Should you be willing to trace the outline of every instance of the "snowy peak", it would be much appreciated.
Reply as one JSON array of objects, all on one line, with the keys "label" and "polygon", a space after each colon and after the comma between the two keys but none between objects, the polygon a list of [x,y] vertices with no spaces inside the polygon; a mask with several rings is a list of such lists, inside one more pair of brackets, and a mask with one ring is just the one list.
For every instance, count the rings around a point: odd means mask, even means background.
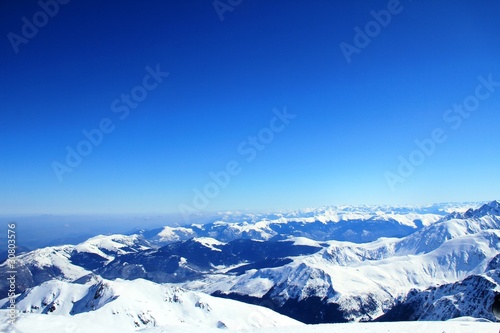
[{"label": "snowy peak", "polygon": [[132,235],[128,236],[122,235],[111,235],[107,236],[99,235],[75,246],[71,254],[70,259],[72,263],[79,265],[89,270],[93,270],[104,266],[113,260],[118,255],[122,255],[141,252],[152,248],[150,245],[141,235]]},{"label": "snowy peak", "polygon": [[[77,245],[68,245],[49,247],[39,249],[26,253],[21,254],[16,258],[17,274],[17,291],[21,292],[28,288],[35,286],[55,278],[66,281],[74,281],[88,275],[93,271],[106,265],[120,255],[142,252],[150,249],[150,245],[139,235],[110,235],[106,236],[100,235],[91,238]],[[0,292],[5,293],[8,288],[8,282],[5,280],[0,280]],[[0,264],[0,274],[9,270],[6,263]]]},{"label": "snowy peak", "polygon": [[411,254],[426,253],[434,250],[449,240],[464,236],[478,233],[489,230],[500,229],[500,204],[495,200],[476,209],[470,209],[463,213],[451,213],[441,220],[410,235],[401,240],[396,247],[397,253],[401,254]]},{"label": "snowy peak", "polygon": [[197,238],[193,238],[193,242],[194,241],[214,251],[222,252],[221,246],[222,247],[227,244],[222,242],[221,242],[213,238],[207,237],[201,237]]},{"label": "snowy peak", "polygon": [[476,210],[474,212],[475,217],[480,217],[489,215],[492,216],[500,216],[500,204],[499,202],[495,200],[485,204]]},{"label": "snowy peak", "polygon": [[[208,295],[189,291],[172,285],[161,285],[141,279],[129,281],[119,279],[115,281],[101,280],[82,285],[53,280],[28,290],[18,297],[17,302],[19,311],[24,313],[45,314],[52,316],[73,316],[74,320],[105,323],[116,323],[116,331],[129,331],[139,328],[147,328],[169,326],[184,326],[212,328],[247,329],[259,327],[269,327],[289,325],[301,325],[296,321],[278,314],[268,309],[235,301],[216,298]],[[3,309],[8,305],[3,299]]]},{"label": "snowy peak", "polygon": [[457,219],[480,218],[486,216],[491,216],[500,217],[500,203],[495,200],[490,202],[483,205],[476,209],[470,208],[464,212],[453,212],[449,214],[443,218],[444,220]]},{"label": "snowy peak", "polygon": [[180,227],[175,227],[165,226],[157,235],[158,238],[159,236],[159,241],[162,242],[173,242],[185,240],[195,237],[196,233],[192,230],[190,228]]},{"label": "snowy peak", "polygon": [[149,244],[139,235],[131,235],[129,236],[116,234],[107,236],[100,235],[91,238],[86,241],[75,246],[74,251],[81,252],[94,253],[105,257],[110,255],[123,254],[141,251],[150,248]]},{"label": "snowy peak", "polygon": [[461,281],[434,287],[421,291],[415,289],[411,290],[402,302],[400,302],[389,311],[378,319],[380,321],[402,321],[431,320],[440,321],[465,316],[479,318],[483,318],[492,321],[496,321],[491,309],[495,298],[498,294],[500,290],[500,275],[496,272],[488,272],[482,275],[472,275]]},{"label": "snowy peak", "polygon": [[109,284],[98,277],[90,283],[85,285],[75,284],[57,280],[47,281],[36,287],[32,288],[26,290],[17,297],[18,310],[25,313],[29,313],[73,315],[79,313],[93,311],[98,309],[117,298]]},{"label": "snowy peak", "polygon": [[338,206],[279,213],[265,214],[226,214],[215,221],[204,225],[194,224],[189,226],[177,227],[166,226],[162,229],[143,233],[150,241],[161,245],[196,238],[212,238],[222,242],[228,242],[239,239],[250,239],[267,241],[273,239],[285,239],[291,236],[308,238],[318,241],[324,241],[334,239],[360,243],[373,241],[381,237],[404,237],[425,226],[433,224],[445,215],[444,211],[395,208],[378,206],[374,207],[366,207]]}]

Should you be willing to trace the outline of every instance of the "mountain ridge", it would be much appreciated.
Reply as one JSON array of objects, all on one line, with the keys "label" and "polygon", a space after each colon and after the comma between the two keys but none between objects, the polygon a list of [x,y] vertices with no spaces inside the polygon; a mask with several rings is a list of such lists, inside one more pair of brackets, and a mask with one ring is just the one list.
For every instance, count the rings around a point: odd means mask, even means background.
[{"label": "mountain ridge", "polygon": [[[156,235],[167,230],[163,235],[175,237],[180,236],[170,227],[146,234],[95,236],[80,244],[40,249],[19,255],[19,293],[55,280],[72,285],[87,285],[98,279],[134,280],[146,279],[158,283],[174,283],[181,288],[250,303],[266,304],[279,313],[292,317],[306,323],[369,321],[387,318],[406,320],[398,309],[412,308],[415,318],[448,319],[460,316],[482,316],[488,311],[486,303],[468,302],[458,310],[445,301],[462,290],[460,286],[477,284],[491,298],[499,289],[497,276],[500,264],[500,204],[496,200],[480,206],[451,213],[443,210],[441,215],[424,215],[409,211],[402,223],[396,223],[389,213],[372,212],[367,219],[359,219],[360,214],[346,210],[355,221],[296,221],[280,217],[280,221],[258,220],[254,223],[215,222],[206,226],[197,225],[192,228],[209,232],[182,240],[167,242],[159,241]],[[346,223],[357,224],[358,229],[351,230],[359,242],[346,241],[333,228],[329,234],[323,227],[340,227]],[[367,241],[363,236],[372,224],[388,226],[373,240]],[[402,226],[411,228],[412,232],[403,236],[395,237],[393,232]],[[418,309],[433,307],[441,316],[425,315]],[[436,306],[422,301],[425,297],[435,299]],[[186,227],[182,229],[185,236],[193,236]],[[316,233],[317,239],[304,237],[312,232]],[[5,263],[0,266],[0,271],[7,269]],[[233,233],[243,228],[247,233]],[[0,281],[0,289],[7,287]],[[277,232],[269,237],[270,231]],[[413,227],[407,225],[410,219]]]}]

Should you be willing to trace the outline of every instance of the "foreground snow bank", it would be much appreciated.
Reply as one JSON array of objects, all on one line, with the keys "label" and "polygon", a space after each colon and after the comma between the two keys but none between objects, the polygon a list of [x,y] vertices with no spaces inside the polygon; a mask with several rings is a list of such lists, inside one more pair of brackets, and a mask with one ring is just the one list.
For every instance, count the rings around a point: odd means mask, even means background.
[{"label": "foreground snow bank", "polygon": [[90,321],[84,316],[76,316],[70,317],[62,315],[26,314],[21,314],[14,327],[7,326],[7,313],[3,309],[0,313],[0,331],[7,333],[52,333],[56,332],[61,333],[130,333],[134,332],[149,333],[191,333],[203,331],[205,333],[244,332],[251,333],[287,333],[300,331],[300,333],[499,333],[500,323],[482,322],[476,322],[471,319],[457,320],[442,322],[404,322],[382,323],[358,323],[286,326],[270,328],[263,328],[239,330],[234,330],[210,328],[201,328],[197,326],[192,326],[187,323],[181,326],[172,325],[150,328],[125,329],[117,323],[106,321]]},{"label": "foreground snow bank", "polygon": [[[65,332],[69,333],[98,332],[133,332],[142,330],[148,333],[148,329],[173,325],[187,326],[194,331],[201,331],[207,328],[212,328],[234,330],[281,326],[301,325],[301,323],[263,307],[215,297],[206,294],[188,291],[173,285],[162,285],[141,279],[131,281],[119,279],[112,281],[96,278],[84,284],[74,284],[63,281],[52,280],[26,291],[17,298],[17,310],[21,313],[15,325],[15,332]],[[9,310],[0,310],[0,332],[9,332],[8,319]]]}]

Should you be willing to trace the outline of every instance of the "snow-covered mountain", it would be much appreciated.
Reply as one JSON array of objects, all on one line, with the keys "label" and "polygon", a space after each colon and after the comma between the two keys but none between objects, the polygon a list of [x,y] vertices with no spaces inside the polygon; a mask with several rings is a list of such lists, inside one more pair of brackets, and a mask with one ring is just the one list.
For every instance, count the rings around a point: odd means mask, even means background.
[{"label": "snow-covered mountain", "polygon": [[[221,213],[218,219],[210,223],[176,227],[168,226],[162,228],[141,232],[150,241],[164,244],[199,237],[209,237],[225,242],[237,239],[251,239],[258,240],[281,239],[291,236],[306,237],[315,240],[322,241],[335,239],[360,243],[372,241],[382,237],[401,237],[411,234],[416,230],[429,225],[437,221],[447,214],[452,206],[448,204],[425,207],[354,206],[343,206],[325,207],[317,209],[308,209],[286,212],[264,214],[260,213],[251,214],[247,213],[229,212]],[[462,206],[455,206],[459,211],[463,211]]]},{"label": "snow-covered mountain", "polygon": [[[264,299],[272,303],[277,310],[305,322],[356,320],[372,320],[384,314],[412,288],[423,289],[444,284],[452,284],[466,279],[471,275],[484,273],[500,251],[500,217],[496,213],[499,203],[493,202],[471,212],[470,217],[462,219],[450,219],[446,218],[402,239],[381,239],[372,243],[360,244],[332,241],[315,244],[324,247],[315,254],[293,258],[292,262],[282,266],[250,269],[237,276],[214,274],[204,280],[186,284],[192,288],[196,288],[222,296],[248,301]],[[312,307],[319,309],[310,316],[306,310]],[[453,313],[446,313],[443,317],[454,318]],[[463,313],[473,313],[472,308],[468,308]]]},{"label": "snow-covered mountain", "polygon": [[423,290],[412,289],[407,295],[385,314],[378,319],[380,321],[389,321],[444,320],[466,316],[478,318],[483,318],[495,322],[495,318],[491,310],[496,296],[500,294],[500,269],[492,270],[480,275],[472,275],[460,281],[433,287]]},{"label": "snow-covered mountain", "polygon": [[[110,281],[97,278],[84,284],[77,284],[54,280],[46,282],[41,285],[25,291],[17,299],[17,308],[21,313],[44,314],[51,316],[73,316],[76,321],[107,324],[112,324],[115,331],[130,331],[136,329],[159,327],[170,325],[187,326],[194,330],[204,328],[251,329],[249,328],[300,325],[297,321],[278,314],[266,308],[214,297],[204,294],[188,291],[173,285],[161,285],[141,279],[130,281],[122,280]],[[39,324],[41,330],[45,324],[50,325],[49,320]]]},{"label": "snow-covered mountain", "polygon": [[[23,291],[27,288],[39,285],[44,282],[55,278],[67,281],[73,281],[83,277],[92,273],[93,269],[100,267],[110,262],[118,255],[122,255],[144,251],[150,248],[149,244],[139,235],[110,235],[108,236],[99,236],[93,237],[78,245],[69,245],[50,247],[39,249],[19,255],[16,259],[16,287],[18,291]],[[0,292],[5,295],[8,288],[8,281],[0,279]],[[0,265],[0,273],[4,273],[10,270],[6,261]]]},{"label": "snow-covered mountain", "polygon": [[228,243],[223,243],[211,238],[194,238],[186,241],[169,244],[161,248],[117,257],[116,259],[95,272],[106,278],[125,278],[130,279],[143,278],[158,282],[184,282],[188,280],[197,280],[208,274],[226,271],[232,272],[230,268],[241,269],[240,265],[252,265],[252,267],[272,267],[279,266],[291,261],[290,257],[312,254],[320,250],[320,246],[297,244],[293,241],[258,241],[247,239],[234,240]]},{"label": "snow-covered mountain", "polygon": [[[149,280],[156,283],[175,283],[186,290],[262,305],[305,323],[384,320],[388,318],[402,320],[410,318],[440,320],[463,316],[491,318],[486,315],[493,297],[500,292],[498,276],[500,267],[500,203],[494,201],[480,206],[444,206],[413,209],[380,207],[360,208],[345,207],[262,215],[227,214],[228,218],[205,224],[145,231],[132,235],[97,236],[81,244],[40,249],[19,256],[19,291],[29,290],[41,297],[58,293],[46,291],[47,286],[62,290],[74,290],[74,294],[62,292],[58,306],[49,314],[65,316],[80,312],[64,299],[83,299],[97,290],[96,280],[108,279],[107,284]],[[37,313],[49,312],[48,304],[56,304],[46,300],[33,306]],[[48,280],[41,292],[35,288]],[[109,304],[121,304],[111,297]],[[28,294],[19,297],[21,305]],[[103,308],[105,301],[102,305],[93,305],[97,310]],[[481,297],[474,294],[476,289],[481,291]],[[242,215],[242,221],[232,221]],[[6,288],[5,282],[0,282],[0,287]],[[139,307],[148,305],[138,301]],[[7,269],[4,263],[0,271]],[[450,207],[459,208],[452,212]]]}]

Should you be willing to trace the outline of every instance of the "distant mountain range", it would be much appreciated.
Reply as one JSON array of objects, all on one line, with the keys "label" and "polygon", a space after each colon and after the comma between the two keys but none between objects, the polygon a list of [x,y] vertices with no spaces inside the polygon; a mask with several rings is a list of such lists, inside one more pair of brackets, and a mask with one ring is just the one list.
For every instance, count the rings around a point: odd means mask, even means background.
[{"label": "distant mountain range", "polygon": [[[500,294],[500,202],[493,201],[483,205],[449,204],[415,208],[393,207],[330,207],[284,213],[262,214],[227,214],[210,223],[136,231],[133,235],[97,235],[78,245],[66,245],[42,248],[18,256],[17,279],[19,310],[29,313],[69,316],[91,315],[97,318],[125,318],[115,320],[139,327],[161,326],[163,319],[157,310],[175,314],[171,319],[179,322],[197,320],[206,327],[230,326],[231,320],[249,311],[242,302],[265,306],[275,311],[262,312],[262,327],[293,323],[276,312],[304,323],[319,323],[361,321],[443,320],[464,316],[495,320],[490,310],[495,296]],[[201,298],[236,310],[234,316],[204,314],[203,321],[197,317],[201,310],[196,305]],[[183,306],[164,300],[176,293],[180,299],[186,299]],[[5,295],[8,289],[7,281],[1,280],[0,292]],[[145,303],[135,297],[143,290]],[[9,270],[4,262],[0,267],[2,274]],[[0,302],[0,307],[7,308],[5,299]],[[161,301],[156,295],[165,295]]]}]

